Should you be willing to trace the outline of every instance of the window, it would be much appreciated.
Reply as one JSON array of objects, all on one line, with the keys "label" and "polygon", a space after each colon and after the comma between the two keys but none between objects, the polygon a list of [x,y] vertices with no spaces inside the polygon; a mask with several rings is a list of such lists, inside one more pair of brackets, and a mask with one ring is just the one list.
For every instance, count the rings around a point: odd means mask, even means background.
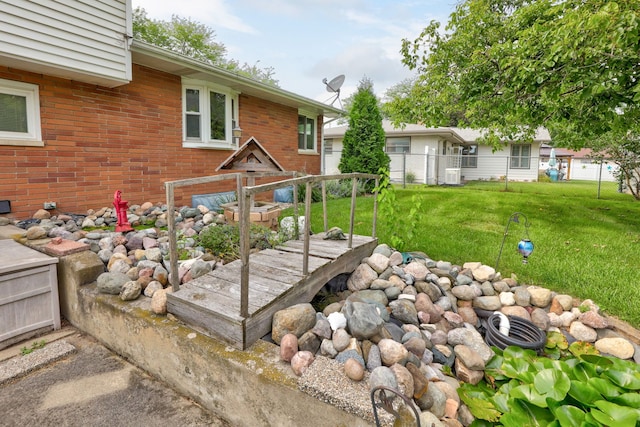
[{"label": "window", "polygon": [[511,163],[510,167],[514,169],[530,169],[531,144],[513,144],[511,147]]},{"label": "window", "polygon": [[333,139],[325,139],[324,142],[324,153],[327,154],[332,154],[333,152]]},{"label": "window", "polygon": [[410,137],[391,137],[386,139],[386,153],[410,153],[410,149],[411,141]]},{"label": "window", "polygon": [[191,148],[217,148],[230,149],[237,148],[232,133],[233,128],[239,126],[237,120],[238,114],[237,110],[238,102],[236,93],[227,88],[219,87],[207,82],[189,81],[183,80],[183,105],[184,123],[183,127],[184,139],[184,146]]},{"label": "window", "polygon": [[462,146],[461,155],[461,168],[477,168],[478,152],[478,146],[475,144],[471,145],[466,145]]},{"label": "window", "polygon": [[41,136],[41,131],[39,101],[39,90],[37,85],[30,84],[8,80],[0,79],[0,145],[44,146]]},{"label": "window", "polygon": [[316,151],[316,119],[311,114],[307,114],[303,112],[299,112],[298,119],[298,149],[301,151]]}]

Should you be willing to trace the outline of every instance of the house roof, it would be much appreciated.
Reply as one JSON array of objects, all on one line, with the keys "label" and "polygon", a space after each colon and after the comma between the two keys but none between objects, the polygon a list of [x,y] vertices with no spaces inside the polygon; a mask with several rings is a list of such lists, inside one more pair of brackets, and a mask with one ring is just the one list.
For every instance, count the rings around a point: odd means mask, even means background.
[{"label": "house roof", "polygon": [[553,147],[546,144],[542,144],[540,148],[540,157],[546,157],[550,156],[550,152],[552,148],[555,148],[555,152],[556,156],[565,157],[583,158],[587,158],[596,152],[588,148],[584,148],[576,151],[564,148],[557,147]]},{"label": "house roof", "polygon": [[267,100],[291,107],[304,109],[315,114],[333,118],[343,116],[343,110],[331,106],[282,89],[194,59],[138,40],[134,40],[131,47],[133,63],[188,78],[209,81],[226,86],[241,93]]},{"label": "house roof", "polygon": [[[417,124],[406,124],[401,128],[396,128],[390,120],[383,120],[382,125],[387,136],[398,136],[403,135],[407,136],[416,135],[434,135],[439,136],[451,142],[456,142],[461,144],[474,142],[483,135],[483,131],[469,128],[443,127],[432,128]],[[343,126],[326,128],[324,133],[327,138],[343,137],[349,126]],[[547,130],[541,128],[536,133],[534,140],[539,142],[552,141]]]}]

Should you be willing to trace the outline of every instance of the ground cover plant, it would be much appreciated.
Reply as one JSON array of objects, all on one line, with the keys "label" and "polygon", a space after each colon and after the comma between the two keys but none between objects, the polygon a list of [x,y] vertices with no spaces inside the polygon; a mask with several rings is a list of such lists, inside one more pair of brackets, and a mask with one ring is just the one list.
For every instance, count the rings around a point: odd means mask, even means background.
[{"label": "ground cover plant", "polygon": [[[495,265],[508,220],[514,212],[522,212],[530,223],[528,234],[536,247],[525,265],[515,247],[525,231],[522,223],[511,223],[498,269],[505,278],[515,273],[520,283],[541,286],[582,299],[592,299],[607,313],[640,328],[640,271],[637,267],[640,244],[640,205],[629,195],[618,193],[616,183],[604,182],[598,190],[598,182],[568,181],[531,183],[473,182],[460,187],[442,187],[418,185],[394,188],[394,209],[379,214],[377,235],[381,243],[389,243],[402,238],[406,250],[423,251],[434,259],[459,263],[478,261],[491,266]],[[357,199],[354,233],[370,236],[374,197],[364,196]],[[337,226],[346,231],[349,226],[350,198],[328,201],[329,227]],[[312,230],[319,231],[323,228],[322,203],[313,203],[311,220]],[[419,206],[408,224],[403,222],[415,206]]]},{"label": "ground cover plant", "polygon": [[566,347],[566,355],[558,360],[540,355],[533,351],[511,346],[502,351],[494,348],[496,354],[488,363],[485,372],[486,381],[475,385],[464,383],[457,392],[476,418],[471,427],[502,425],[509,426],[546,426],[550,427],[581,426],[635,427],[640,417],[640,373],[635,362],[595,354],[593,346],[587,343],[576,342]]}]

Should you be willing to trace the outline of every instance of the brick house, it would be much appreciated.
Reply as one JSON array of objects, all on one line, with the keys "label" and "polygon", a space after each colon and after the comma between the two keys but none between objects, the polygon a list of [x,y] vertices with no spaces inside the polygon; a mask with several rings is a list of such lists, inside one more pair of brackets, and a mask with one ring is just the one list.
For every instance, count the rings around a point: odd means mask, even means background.
[{"label": "brick house", "polygon": [[[287,170],[320,174],[323,117],[336,117],[341,111],[321,103],[138,41],[131,38],[131,0],[106,0],[64,3],[45,0],[35,3],[0,0],[0,23],[5,34],[0,42],[0,198],[11,211],[1,215],[17,219],[29,217],[49,201],[56,201],[58,212],[83,213],[88,209],[112,205],[114,191],[119,189],[130,203],[165,201],[164,181],[168,181],[216,174],[215,169],[245,141],[253,137]],[[210,193],[229,189],[200,186],[176,193],[176,205],[191,204],[191,194]],[[234,127],[243,129],[240,140],[231,134]]]}]

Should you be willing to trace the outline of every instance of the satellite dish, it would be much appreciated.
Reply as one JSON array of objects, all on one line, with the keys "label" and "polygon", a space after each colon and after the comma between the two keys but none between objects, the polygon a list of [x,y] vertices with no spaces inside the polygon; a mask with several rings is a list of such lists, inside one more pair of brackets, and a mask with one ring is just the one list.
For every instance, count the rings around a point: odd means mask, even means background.
[{"label": "satellite dish", "polygon": [[327,91],[336,94],[332,100],[330,105],[333,105],[337,99],[340,103],[342,109],[342,105],[339,99],[340,89],[343,84],[345,80],[345,75],[340,74],[328,82],[326,78],[321,81],[325,84]]}]

